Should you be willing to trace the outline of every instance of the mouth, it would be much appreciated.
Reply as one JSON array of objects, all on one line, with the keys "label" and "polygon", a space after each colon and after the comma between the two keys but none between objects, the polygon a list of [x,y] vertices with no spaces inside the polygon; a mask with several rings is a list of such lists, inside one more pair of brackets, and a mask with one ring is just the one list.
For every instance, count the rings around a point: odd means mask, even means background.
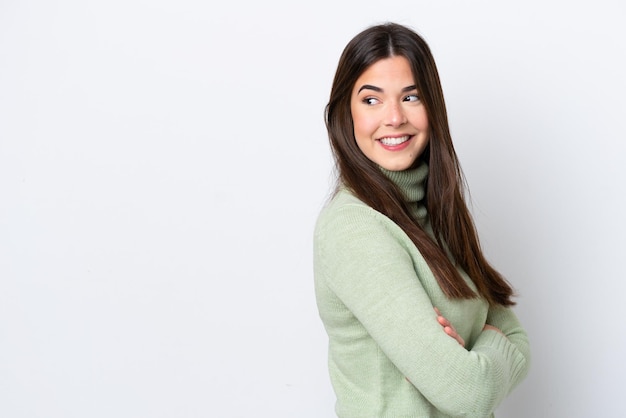
[{"label": "mouth", "polygon": [[377,140],[380,141],[382,145],[387,146],[391,146],[391,147],[400,145],[408,141],[411,137],[410,135],[403,135],[405,136],[395,137],[384,137]]}]

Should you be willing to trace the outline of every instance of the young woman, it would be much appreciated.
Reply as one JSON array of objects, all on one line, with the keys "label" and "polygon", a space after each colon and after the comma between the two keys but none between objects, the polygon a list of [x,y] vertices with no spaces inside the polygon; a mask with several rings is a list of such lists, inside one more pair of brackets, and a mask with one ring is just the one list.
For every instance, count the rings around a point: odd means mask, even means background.
[{"label": "young woman", "polygon": [[326,110],[326,123],[339,177],[338,188],[318,217],[314,239],[315,290],[319,312],[329,337],[329,371],[336,398],[336,412],[339,417],[490,417],[497,406],[528,373],[530,352],[526,333],[511,310],[513,289],[485,259],[465,199],[460,167],[451,141],[444,100],[435,63],[426,42],[408,27],[391,23],[367,28],[348,43],[340,59]]}]

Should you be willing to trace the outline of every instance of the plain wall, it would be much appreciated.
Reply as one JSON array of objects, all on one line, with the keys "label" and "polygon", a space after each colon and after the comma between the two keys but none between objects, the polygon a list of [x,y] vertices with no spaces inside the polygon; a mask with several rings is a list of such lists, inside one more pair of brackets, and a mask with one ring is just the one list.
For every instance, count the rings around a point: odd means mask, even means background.
[{"label": "plain wall", "polygon": [[312,228],[332,184],[332,165],[322,118],[339,53],[351,37],[371,24],[392,20],[412,26],[427,39],[438,63],[456,147],[471,190],[472,208],[486,254],[519,291],[517,312],[532,339],[533,365],[528,377],[497,411],[498,417],[622,417],[626,348],[623,257],[625,253],[626,108],[625,3],[617,1],[449,1],[249,2],[166,1],[0,1],[0,417],[42,417],[332,417],[334,398],[326,368],[326,337],[315,306],[312,271]]}]

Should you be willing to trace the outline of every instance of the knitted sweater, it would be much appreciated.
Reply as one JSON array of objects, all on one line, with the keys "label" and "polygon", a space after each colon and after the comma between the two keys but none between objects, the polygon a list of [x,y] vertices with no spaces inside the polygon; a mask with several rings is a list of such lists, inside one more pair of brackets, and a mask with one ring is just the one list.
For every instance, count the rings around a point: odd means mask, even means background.
[{"label": "knitted sweater", "polygon": [[[491,306],[482,298],[456,300],[447,298],[417,248],[403,231],[388,218],[365,204],[345,189],[341,189],[321,212],[316,224],[314,239],[314,269],[316,297],[319,313],[329,338],[328,363],[331,381],[337,398],[335,409],[340,418],[477,417],[492,417],[495,409],[503,399],[527,374],[530,354],[527,336],[512,310],[499,306]],[[403,191],[414,210],[413,214],[427,231],[432,234],[423,200],[428,167],[423,162],[419,167],[401,172],[385,172]],[[465,342],[465,347],[446,334],[437,320],[433,307],[437,307],[454,326]],[[494,330],[482,330],[487,322],[503,331],[504,335]],[[472,289],[477,289],[464,271],[460,273]]]}]

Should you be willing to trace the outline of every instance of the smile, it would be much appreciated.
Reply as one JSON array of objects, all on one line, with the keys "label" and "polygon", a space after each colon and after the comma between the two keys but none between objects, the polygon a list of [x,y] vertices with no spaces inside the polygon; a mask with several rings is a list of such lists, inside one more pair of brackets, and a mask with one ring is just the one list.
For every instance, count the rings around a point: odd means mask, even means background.
[{"label": "smile", "polygon": [[401,144],[409,140],[410,136],[408,135],[404,135],[406,136],[396,137],[388,137],[380,138],[379,140],[383,145],[388,146],[396,146]]}]

